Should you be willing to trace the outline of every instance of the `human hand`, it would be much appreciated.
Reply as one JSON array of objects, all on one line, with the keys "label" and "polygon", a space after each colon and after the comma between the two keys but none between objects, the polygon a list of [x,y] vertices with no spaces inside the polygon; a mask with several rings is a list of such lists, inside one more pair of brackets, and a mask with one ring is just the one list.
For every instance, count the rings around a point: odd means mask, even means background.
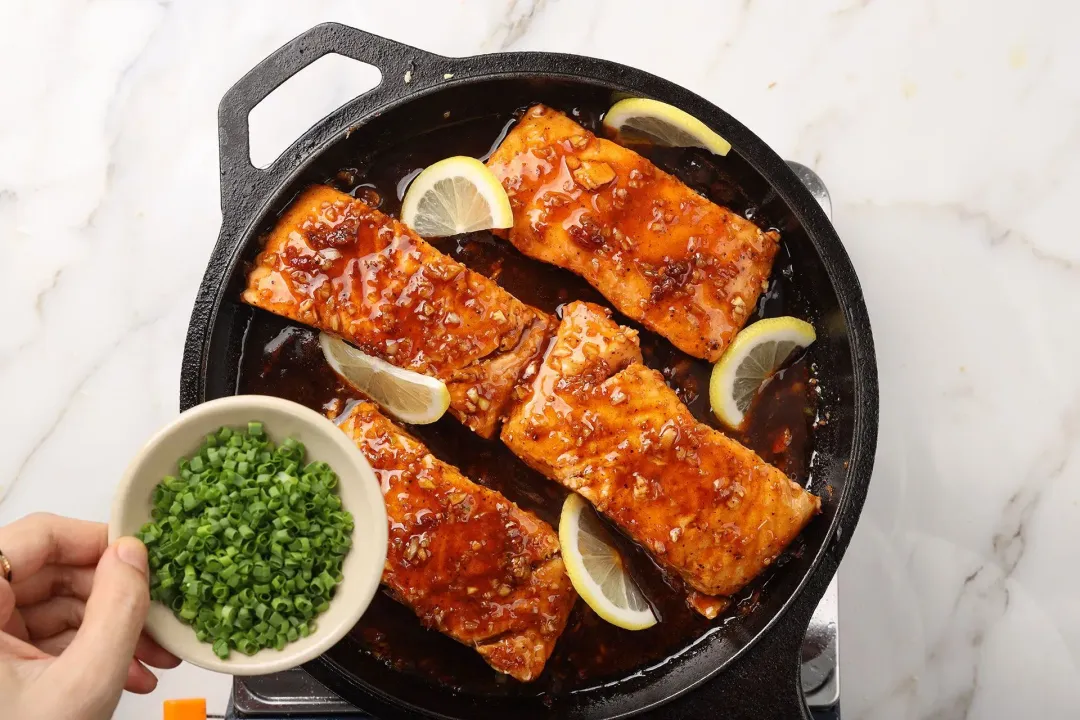
[{"label": "human hand", "polygon": [[0,698],[5,719],[44,718],[59,720],[104,720],[111,717],[123,688],[135,693],[151,693],[158,681],[146,666],[174,668],[180,661],[141,632],[150,604],[146,547],[130,536],[108,546],[106,525],[37,513],[0,528],[0,550],[12,566],[10,584],[0,570]]}]

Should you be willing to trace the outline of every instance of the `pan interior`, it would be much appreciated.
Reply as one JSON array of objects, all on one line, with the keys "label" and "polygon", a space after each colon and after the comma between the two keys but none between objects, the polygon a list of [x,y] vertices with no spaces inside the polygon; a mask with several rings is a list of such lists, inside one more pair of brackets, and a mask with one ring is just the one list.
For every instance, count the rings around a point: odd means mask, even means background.
[{"label": "pan interior", "polygon": [[[575,673],[589,663],[578,648],[557,647],[547,672],[536,683],[520,684],[491,672],[473,651],[418,625],[408,610],[383,597],[356,630],[323,657],[322,662],[350,683],[383,697],[410,703],[416,709],[452,717],[548,717],[554,707],[570,718],[600,705],[633,708],[652,703],[713,674],[756,637],[780,611],[812,567],[837,512],[851,455],[855,405],[853,364],[849,333],[836,291],[821,256],[794,213],[736,146],[726,158],[711,158],[698,151],[658,151],[653,160],[722,204],[752,215],[755,222],[781,231],[783,247],[774,270],[774,287],[758,312],[795,315],[813,322],[819,338],[800,363],[815,370],[820,389],[815,413],[828,421],[814,428],[808,487],[822,498],[822,515],[815,519],[783,557],[739,596],[729,612],[709,624],[697,617],[690,633],[656,631],[656,639],[623,631],[605,630],[606,652],[638,659],[606,673]],[[225,295],[212,329],[205,381],[206,398],[256,391],[286,396],[320,409],[334,378],[311,360],[309,333],[239,303],[245,267],[258,251],[259,240],[297,193],[313,183],[328,181],[357,194],[376,190],[386,211],[396,215],[400,200],[394,184],[412,171],[444,156],[463,154],[484,157],[519,110],[539,101],[569,113],[590,128],[622,90],[603,83],[573,78],[540,79],[522,75],[502,75],[445,87],[391,106],[316,153],[274,195],[266,213],[252,229],[228,272]],[[528,259],[480,234],[439,243],[439,247],[483,272],[497,259],[504,278],[517,272],[536,277],[529,283],[502,279],[520,298],[549,311],[572,299],[604,300],[571,274],[552,269],[531,272]],[[551,521],[552,483],[537,486],[472,470],[453,449],[461,442],[473,448],[479,441],[447,418],[419,433],[437,454]],[[266,368],[265,344],[285,333],[297,365],[309,371],[302,379]],[[666,341],[646,339],[646,355],[651,365],[662,366],[680,362]],[[690,405],[700,419],[707,420],[707,384]],[[658,652],[635,656],[631,648],[667,642]],[[704,365],[694,360],[687,375],[700,384]],[[588,623],[588,613],[579,605],[570,623]]]}]

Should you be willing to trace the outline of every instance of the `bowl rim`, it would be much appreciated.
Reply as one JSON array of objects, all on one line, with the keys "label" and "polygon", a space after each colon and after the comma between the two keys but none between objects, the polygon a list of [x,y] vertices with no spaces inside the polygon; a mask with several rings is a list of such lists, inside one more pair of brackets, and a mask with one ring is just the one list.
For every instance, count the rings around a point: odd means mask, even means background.
[{"label": "bowl rim", "polygon": [[252,656],[234,653],[228,659],[192,657],[185,652],[186,642],[172,642],[172,632],[160,633],[160,624],[166,622],[180,624],[171,611],[152,601],[143,630],[164,648],[186,662],[208,670],[234,675],[260,675],[294,668],[319,656],[343,638],[356,624],[369,606],[380,585],[388,546],[388,526],[384,501],[378,479],[364,455],[332,421],[306,406],[274,396],[248,394],[230,396],[204,402],[183,412],[157,431],[131,459],[114,491],[108,524],[108,538],[110,545],[122,535],[121,520],[131,501],[132,489],[145,461],[179,429],[195,425],[214,425],[213,418],[222,411],[248,408],[254,413],[267,410],[290,415],[329,440],[350,463],[349,469],[334,467],[337,474],[356,474],[359,478],[360,492],[378,521],[361,530],[359,522],[353,527],[351,551],[372,555],[370,566],[376,571],[357,579],[360,583],[347,612],[333,625],[320,624],[311,637],[317,639],[306,646],[288,645],[282,650],[267,654],[270,649],[265,649]]}]

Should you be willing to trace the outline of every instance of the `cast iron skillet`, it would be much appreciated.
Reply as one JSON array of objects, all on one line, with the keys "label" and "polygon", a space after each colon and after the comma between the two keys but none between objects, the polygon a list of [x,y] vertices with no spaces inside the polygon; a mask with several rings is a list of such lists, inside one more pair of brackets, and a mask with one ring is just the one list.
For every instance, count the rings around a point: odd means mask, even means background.
[{"label": "cast iron skillet", "polygon": [[[648,717],[809,718],[799,687],[799,650],[809,619],[840,561],[861,510],[870,478],[877,434],[877,377],[870,325],[857,278],[840,241],[822,210],[784,162],[753,134],[719,108],[683,88],[637,69],[596,59],[548,53],[512,53],[462,58],[439,57],[338,23],[314,27],[269,56],[228,91],[219,108],[222,228],[194,307],[184,352],[180,409],[236,392],[243,334],[253,311],[238,302],[246,264],[257,251],[258,240],[298,191],[386,145],[439,126],[448,110],[460,118],[541,102],[565,106],[568,98],[599,99],[618,93],[655,98],[684,109],[730,140],[734,149],[726,160],[744,167],[747,180],[765,190],[789,251],[818,339],[813,349],[831,422],[815,432],[816,459],[810,488],[823,499],[823,512],[802,534],[806,550],[773,572],[755,611],[730,621],[668,661],[611,684],[577,692],[542,696],[525,688],[480,695],[458,692],[396,672],[344,642],[305,668],[348,701],[383,718],[613,718],[648,712]],[[371,64],[382,72],[382,84],[323,118],[266,169],[256,169],[249,161],[248,113],[268,94],[301,69],[330,52]],[[687,693],[708,681],[707,691]]]}]

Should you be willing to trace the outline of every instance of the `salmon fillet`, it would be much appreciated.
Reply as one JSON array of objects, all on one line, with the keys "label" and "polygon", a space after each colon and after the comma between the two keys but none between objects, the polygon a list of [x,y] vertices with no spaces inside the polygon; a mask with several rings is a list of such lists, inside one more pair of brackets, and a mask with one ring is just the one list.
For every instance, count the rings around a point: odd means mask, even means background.
[{"label": "salmon fillet", "polygon": [[555,339],[525,397],[516,405],[502,429],[501,438],[521,459],[544,475],[581,494],[628,535],[704,597],[692,596],[690,604],[712,617],[724,604],[709,602],[710,597],[733,595],[770,564],[820,509],[820,500],[737,442],[696,420],[659,373],[642,364],[636,331],[616,324],[606,309],[588,303],[576,302],[567,305]]},{"label": "salmon fillet", "polygon": [[715,363],[746,320],[767,281],[778,246],[779,233],[762,231],[748,220],[709,201],[629,148],[597,137],[560,112],[538,105],[528,110],[486,163],[508,191],[515,223],[505,236],[521,253],[580,274],[622,313],[666,338],[683,351]]},{"label": "salmon fillet", "polygon": [[452,466],[435,458],[423,444],[382,415],[374,404],[360,402],[347,413],[340,426],[364,454],[382,485],[390,526],[388,554],[382,581],[397,600],[411,608],[425,624],[464,644],[473,646],[492,668],[524,682],[538,678],[564,627],[577,596],[564,569],[557,535],[549,525],[515,505],[499,493],[475,484]]},{"label": "salmon fillet", "polygon": [[403,224],[330,187],[316,185],[295,199],[270,233],[250,273],[242,297],[249,304],[339,336],[365,352],[401,367],[436,377],[446,382],[451,396],[450,410],[458,419],[483,437],[494,436],[518,378],[540,352],[552,323],[549,316],[515,299],[492,281],[437,251]]}]

